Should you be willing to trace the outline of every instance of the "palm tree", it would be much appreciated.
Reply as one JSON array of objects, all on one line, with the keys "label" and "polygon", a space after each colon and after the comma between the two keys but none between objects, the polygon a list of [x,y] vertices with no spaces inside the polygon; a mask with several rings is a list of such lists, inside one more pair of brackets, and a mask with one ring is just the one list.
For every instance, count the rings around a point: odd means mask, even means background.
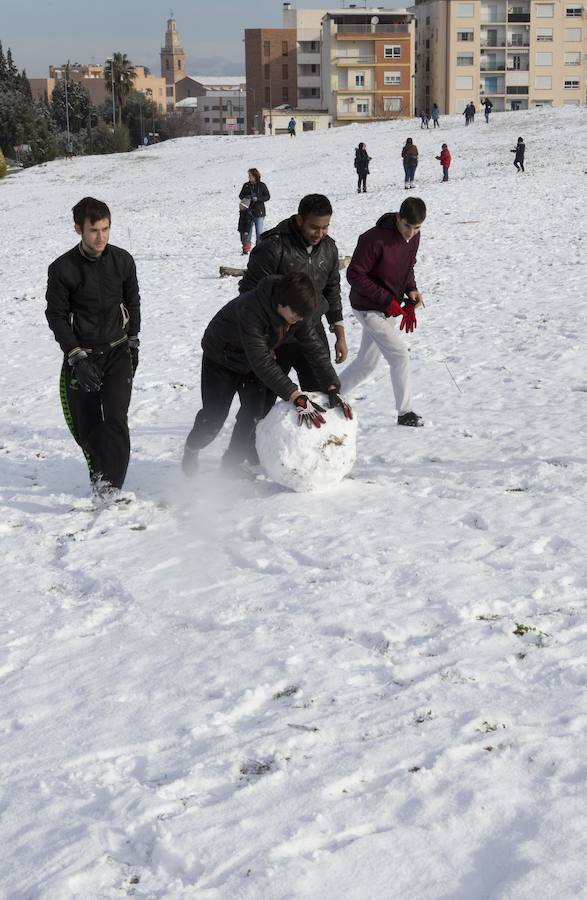
[{"label": "palm tree", "polygon": [[119,125],[122,121],[122,110],[125,101],[132,89],[136,74],[131,62],[125,53],[115,52],[112,59],[107,60],[104,75],[107,90],[111,93],[114,86],[114,91],[113,104],[118,103],[119,117]]}]

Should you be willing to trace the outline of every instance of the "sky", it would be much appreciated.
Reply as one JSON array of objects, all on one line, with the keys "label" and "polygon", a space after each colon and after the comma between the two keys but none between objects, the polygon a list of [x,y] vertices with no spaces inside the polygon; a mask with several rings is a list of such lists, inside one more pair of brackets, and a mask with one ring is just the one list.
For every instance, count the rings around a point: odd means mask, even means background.
[{"label": "sky", "polygon": [[[29,77],[46,77],[49,65],[60,65],[69,60],[73,62],[100,63],[114,51],[126,52],[133,63],[150,67],[154,74],[159,74],[159,52],[164,40],[167,19],[172,9],[175,16],[182,46],[186,53],[186,71],[191,74],[244,74],[244,29],[259,27],[280,27],[282,23],[282,0],[256,0],[254,7],[239,0],[217,0],[213,4],[202,0],[178,0],[170,5],[155,3],[149,0],[105,0],[98,5],[62,0],[23,0],[17,3],[0,0],[0,39],[5,51],[10,46],[18,69],[25,68]],[[319,4],[311,2],[294,3],[297,8],[315,8]],[[387,0],[387,8],[402,6],[401,0]],[[334,8],[342,6],[342,0],[338,0]]]}]

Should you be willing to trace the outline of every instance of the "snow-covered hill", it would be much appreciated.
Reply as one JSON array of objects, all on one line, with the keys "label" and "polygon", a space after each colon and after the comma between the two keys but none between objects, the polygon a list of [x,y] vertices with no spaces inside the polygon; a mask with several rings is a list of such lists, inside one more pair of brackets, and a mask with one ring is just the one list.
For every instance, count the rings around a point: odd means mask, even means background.
[{"label": "snow-covered hill", "polygon": [[[1,896],[9,898],[209,898],[213,900],[564,900],[585,895],[586,594],[586,272],[587,134],[585,109],[493,115],[490,125],[445,118],[437,132],[401,122],[276,138],[185,139],[123,156],[59,161],[0,182],[2,245],[0,256],[2,426],[0,448],[2,566],[0,652]],[[410,343],[417,404],[425,429],[397,429],[387,369],[383,363],[355,400],[360,425],[356,468],[340,488],[318,495],[291,494],[266,480],[225,485],[217,472],[227,433],[203,453],[201,477],[187,484],[178,468],[181,448],[199,404],[200,337],[211,315],[236,293],[236,281],[218,278],[219,264],[240,265],[236,198],[249,166],[258,166],[271,191],[267,226],[294,212],[301,195],[320,190],[333,201],[332,233],[342,255],[352,253],[358,235],[404,199],[400,151],[407,135],[421,148],[416,193],[429,204],[416,275],[427,302]],[[112,242],[131,250],[137,262],[143,302],[142,350],[131,409],[133,452],[126,486],[136,501],[97,509],[89,498],[85,464],[62,419],[58,394],[60,354],[43,318],[46,265],[75,242],[70,207],[87,193],[108,201],[113,211]],[[354,147],[363,139],[372,158],[369,194],[355,194]],[[445,140],[453,153],[452,181],[443,185],[436,156]],[[510,151],[520,134],[527,144],[526,175],[516,175]],[[361,339],[344,287],[351,356]]]}]

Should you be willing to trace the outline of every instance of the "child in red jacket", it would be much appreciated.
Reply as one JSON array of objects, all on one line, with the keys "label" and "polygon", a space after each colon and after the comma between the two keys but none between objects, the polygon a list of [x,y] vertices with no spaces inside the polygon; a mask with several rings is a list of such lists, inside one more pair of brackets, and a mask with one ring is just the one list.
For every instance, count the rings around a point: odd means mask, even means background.
[{"label": "child in red jacket", "polygon": [[448,174],[451,161],[451,156],[450,152],[446,143],[442,143],[441,155],[435,157],[439,160],[443,169],[443,183],[449,180]]}]

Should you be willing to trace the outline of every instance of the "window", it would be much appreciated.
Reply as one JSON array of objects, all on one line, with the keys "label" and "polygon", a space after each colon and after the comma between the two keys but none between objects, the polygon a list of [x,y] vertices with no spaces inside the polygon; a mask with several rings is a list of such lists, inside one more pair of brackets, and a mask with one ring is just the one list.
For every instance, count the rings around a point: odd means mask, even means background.
[{"label": "window", "polygon": [[284,80],[288,80],[288,65],[283,63],[282,68],[282,79]]},{"label": "window", "polygon": [[181,59],[178,59],[178,70],[181,70]]},{"label": "window", "polygon": [[470,2],[459,2],[457,5],[457,11],[456,15],[459,17],[474,17],[474,3]]},{"label": "window", "polygon": [[579,80],[574,80],[569,79],[564,81],[564,88],[567,89],[577,90],[580,86],[580,84]]},{"label": "window", "polygon": [[581,17],[582,13],[582,6],[574,4],[576,5],[567,6],[564,14],[568,17]]},{"label": "window", "polygon": [[397,71],[384,71],[384,85],[397,85],[401,84],[401,72]]},{"label": "window", "polygon": [[553,63],[553,52],[536,52],[536,66],[551,66]]},{"label": "window", "polygon": [[264,101],[266,105],[270,105],[271,103],[271,91],[270,87],[265,87],[264,94],[265,101],[264,99]]},{"label": "window", "polygon": [[364,73],[360,73],[355,75],[355,86],[358,87],[364,87],[365,85],[365,75]]},{"label": "window", "polygon": [[429,16],[427,16],[426,19],[426,25],[429,26],[431,21],[431,17]]},{"label": "window", "polygon": [[166,59],[166,70],[169,70],[170,66],[169,65],[169,61],[170,60]]},{"label": "window", "polygon": [[471,90],[473,87],[473,76],[456,76],[456,88],[460,90]]},{"label": "window", "polygon": [[286,41],[282,41],[282,56],[287,57],[288,55],[288,42]]},{"label": "window", "polygon": [[536,3],[536,17],[554,17],[554,3]]},{"label": "window", "polygon": [[550,90],[552,87],[552,76],[535,76],[535,88],[541,90]]},{"label": "window", "polygon": [[395,113],[401,112],[402,108],[402,97],[383,97],[383,108],[384,112]]},{"label": "window", "polygon": [[209,117],[205,117],[204,120],[205,123],[209,123],[210,122],[210,118]]},{"label": "window", "polygon": [[472,53],[470,54],[457,54],[457,66],[472,66],[474,63],[474,57]]},{"label": "window", "polygon": [[580,42],[582,39],[582,28],[565,28],[564,40],[567,42]]},{"label": "window", "polygon": [[384,59],[396,59],[401,58],[401,46],[397,45],[384,45]]},{"label": "window", "polygon": [[270,64],[266,63],[263,67],[264,71],[264,76],[265,80],[269,80],[270,78]]},{"label": "window", "polygon": [[289,100],[289,91],[287,86],[283,86],[282,89],[282,102],[287,103]]},{"label": "window", "polygon": [[573,51],[574,52],[564,52],[564,65],[580,65],[581,61],[581,53]]},{"label": "window", "polygon": [[537,41],[553,41],[553,28],[537,28],[537,38],[536,36]]},{"label": "window", "polygon": [[263,55],[268,58],[271,54],[271,52],[270,41],[264,41],[263,44]]},{"label": "window", "polygon": [[464,28],[457,32],[457,41],[474,41],[474,30],[471,28]]}]

